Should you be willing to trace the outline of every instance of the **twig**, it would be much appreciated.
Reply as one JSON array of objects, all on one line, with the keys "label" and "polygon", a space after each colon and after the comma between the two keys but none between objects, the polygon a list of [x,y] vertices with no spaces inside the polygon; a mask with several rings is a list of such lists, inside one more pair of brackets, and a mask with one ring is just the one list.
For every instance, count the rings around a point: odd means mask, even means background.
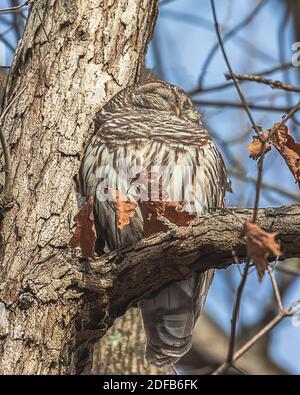
[{"label": "twig", "polygon": [[[243,104],[242,103],[227,101],[221,101],[223,100],[217,101],[209,100],[193,99],[193,103],[197,105],[215,107],[225,107],[240,108],[244,108]],[[259,105],[252,103],[248,103],[248,108],[259,111],[264,111],[279,112],[284,113],[289,111],[289,107],[280,106],[272,107],[274,106],[263,105]]]},{"label": "twig", "polygon": [[240,308],[243,291],[245,286],[248,274],[251,261],[249,260],[248,260],[245,265],[241,280],[237,291],[236,300],[233,309],[231,321],[231,330],[228,349],[227,358],[225,363],[228,367],[232,366],[233,363],[235,343],[236,338],[237,324]]},{"label": "twig", "polygon": [[[237,291],[236,300],[233,309],[231,323],[231,332],[229,342],[228,352],[227,357],[225,364],[227,366],[233,366],[233,360],[236,336],[237,328],[237,324],[240,308],[242,296],[246,282],[251,261],[248,259],[245,265],[242,277]],[[216,13],[215,4],[214,0],[211,0],[211,5],[215,27],[216,32],[218,39],[219,44],[229,71],[232,76],[233,74],[233,81],[241,101],[251,123],[253,128],[262,142],[262,153],[264,153],[266,141],[262,136],[260,130],[257,126],[253,118],[245,98],[239,85],[237,80],[234,76],[232,68],[226,53],[220,32],[219,27],[218,21]],[[260,189],[258,187],[256,191],[255,207],[253,217],[255,222],[258,206]],[[263,161],[263,156],[262,154],[261,167],[258,173],[258,180],[257,185],[260,185],[261,182]],[[262,1],[260,4],[266,3]]]},{"label": "twig", "polygon": [[[224,42],[234,35],[241,29],[251,22],[253,18],[257,15],[260,9],[266,4],[268,0],[260,0],[255,6],[251,12],[247,15],[245,19],[240,22],[233,28],[224,35]],[[205,61],[203,66],[201,75],[199,79],[199,86],[201,87],[203,84],[204,77],[210,63],[218,49],[218,45],[215,45],[211,50],[208,55],[206,61]]]},{"label": "twig", "polygon": [[[297,202],[300,200],[300,194],[289,192],[281,188],[274,184],[271,184],[262,182],[261,187],[263,189],[265,189],[276,192]],[[257,180],[256,177],[252,177],[243,173],[242,171],[237,170],[233,168],[228,168],[230,169],[227,169],[228,174],[238,178],[239,179],[245,182],[250,181],[248,182],[256,183]]]},{"label": "twig", "polygon": [[252,222],[255,223],[257,219],[259,204],[261,190],[263,174],[263,166],[265,157],[266,149],[266,142],[264,139],[262,142],[259,158],[260,157],[258,164],[257,178],[256,182],[256,186],[255,188],[256,190],[253,215]]},{"label": "twig", "polygon": [[[261,146],[260,159],[258,165],[258,172],[257,176],[254,209],[252,220],[255,224],[257,218],[259,203],[263,172],[263,166],[266,149],[266,141],[261,134],[260,130],[255,123],[245,98],[239,86],[238,81],[234,74],[227,56],[219,29],[215,6],[214,0],[211,0],[211,4],[215,26],[219,44],[222,50],[223,56],[233,80],[241,101],[251,123],[253,128],[256,132],[262,143]],[[243,291],[245,286],[251,262],[249,258],[244,269],[242,277],[237,292],[236,300],[233,309],[231,324],[231,330],[227,358],[223,365],[217,371],[218,374],[223,369],[225,371],[234,364],[235,358],[234,352],[236,336],[238,316],[239,314]],[[288,115],[290,117],[295,113],[295,109],[292,109]],[[282,122],[286,122],[285,118]]]},{"label": "twig", "polygon": [[48,42],[49,42],[49,37],[45,29],[44,23],[43,21],[40,13],[38,7],[36,9],[39,19],[41,23],[44,34]]},{"label": "twig", "polygon": [[[216,374],[221,374],[226,372],[236,361],[239,358],[263,336],[281,321],[286,316],[290,315],[289,311],[284,310],[276,280],[273,273],[269,271],[277,302],[280,310],[280,313],[265,327],[238,351],[234,353],[236,335],[237,323],[243,291],[245,286],[251,261],[248,260],[245,267],[240,284],[238,288],[235,305],[234,305],[231,323],[231,331],[229,343],[229,347],[226,361],[213,373]],[[263,165],[264,161],[266,141],[263,139],[261,149],[261,157],[259,162],[257,179],[256,182],[256,192],[253,216],[252,221],[256,222],[259,204],[260,193],[262,184]],[[274,132],[300,109],[300,102],[291,109],[287,115],[273,131]],[[213,5],[213,0],[211,0],[211,1]]]},{"label": "twig", "polygon": [[276,80],[269,79],[265,78],[264,77],[259,75],[243,74],[234,74],[234,76],[228,73],[224,75],[228,81],[229,80],[235,78],[240,81],[251,81],[268,85],[270,86],[274,89],[280,89],[292,92],[300,92],[300,87],[295,86],[291,84],[286,83]]},{"label": "twig", "polygon": [[256,343],[266,334],[270,331],[276,326],[286,317],[293,315],[292,308],[294,304],[286,310],[280,311],[278,315],[273,319],[255,335],[247,342],[233,355],[232,361],[229,365],[228,361],[224,362],[220,367],[213,372],[213,375],[219,375],[223,374],[239,359]]},{"label": "twig", "polygon": [[276,270],[282,272],[282,273],[294,276],[300,276],[300,268],[294,268],[288,265],[284,262],[285,263],[279,262],[278,263],[276,266]]},{"label": "twig", "polygon": [[160,2],[160,6],[164,6],[167,5],[167,4],[172,2],[176,0],[163,0]]},{"label": "twig", "polygon": [[[277,281],[274,274],[274,269],[272,269],[268,264],[268,266],[267,270],[270,277],[274,293],[278,306],[280,312],[284,312],[284,308],[281,297],[277,282]],[[278,261],[278,258],[277,259]]]},{"label": "twig", "polygon": [[[262,181],[263,173],[263,165],[265,157],[266,149],[266,140],[262,140],[261,148],[259,156],[260,158],[258,164],[258,170],[256,186],[256,193],[255,200],[253,218],[252,220],[255,224],[256,220],[258,211],[260,194],[261,190]],[[286,123],[300,108],[300,100],[277,125],[272,130],[269,134],[268,137],[269,138],[277,131],[278,131],[280,127]]]},{"label": "twig", "polygon": [[214,0],[211,0],[211,4],[213,15],[216,33],[217,35],[219,44],[225,61],[227,65],[229,71],[233,78],[234,83],[242,104],[246,112],[254,130],[256,131],[260,139],[262,139],[261,135],[253,118],[246,100],[239,85],[237,80],[234,76],[234,74],[230,63],[226,53],[220,32],[216,12]]},{"label": "twig", "polygon": [[[188,92],[189,95],[195,95],[201,93],[205,93],[213,91],[218,91],[218,92],[223,89],[230,88],[235,85],[234,84],[233,82],[228,82],[220,84],[206,87],[198,87]],[[285,63],[260,72],[256,72],[255,75],[259,76],[268,75],[276,72],[281,70],[285,70],[292,67],[292,63]],[[243,80],[240,81],[243,82]]]},{"label": "twig", "polygon": [[0,14],[9,13],[19,12],[23,7],[30,5],[34,0],[28,0],[24,2],[26,3],[13,7],[11,7],[0,9]]}]

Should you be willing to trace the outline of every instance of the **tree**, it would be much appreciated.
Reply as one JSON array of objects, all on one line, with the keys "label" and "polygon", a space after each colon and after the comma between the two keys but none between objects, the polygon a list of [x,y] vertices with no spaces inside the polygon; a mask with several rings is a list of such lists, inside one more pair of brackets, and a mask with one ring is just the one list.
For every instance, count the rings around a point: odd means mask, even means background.
[{"label": "tree", "polygon": [[[70,250],[68,245],[77,208],[75,176],[78,170],[82,149],[92,134],[94,115],[116,92],[137,80],[144,62],[144,56],[155,25],[158,8],[156,0],[121,0],[117,2],[95,0],[91,9],[87,0],[76,0],[71,3],[60,0],[48,0],[42,4],[32,2],[26,29],[15,56],[7,86],[3,121],[0,130],[8,141],[11,155],[11,168],[6,161],[6,174],[2,173],[3,181],[11,180],[3,191],[8,197],[12,193],[11,203],[3,207],[1,247],[2,251],[0,301],[0,338],[1,350],[0,373],[27,374],[63,374],[89,372],[91,367],[91,348],[119,316],[145,294],[159,288],[171,280],[183,278],[193,270],[205,270],[209,267],[223,268],[232,263],[233,247],[241,260],[247,257],[246,242],[240,235],[241,224],[252,217],[252,210],[222,210],[204,216],[191,226],[156,235],[123,252],[122,258],[116,254],[106,255],[90,263],[81,258],[79,252]],[[295,205],[282,208],[259,210],[257,220],[259,225],[270,231],[279,230],[285,257],[298,256],[300,249],[299,228],[300,206]],[[159,264],[163,258],[164,267]]]},{"label": "tree", "polygon": [[69,250],[68,241],[72,232],[70,221],[77,209],[74,181],[79,165],[81,152],[86,141],[93,132],[93,116],[109,98],[137,78],[144,61],[144,55],[153,30],[157,14],[157,1],[136,0],[112,2],[95,0],[92,9],[88,0],[78,0],[71,2],[49,0],[45,2],[32,2],[24,35],[15,56],[7,87],[6,104],[20,94],[6,116],[2,125],[10,145],[12,161],[11,175],[13,180],[13,206],[4,213],[2,222],[1,303],[1,353],[0,372],[19,374],[64,374],[83,371],[89,347],[106,329],[101,327],[101,319],[106,315],[100,295],[91,290],[86,291],[78,285],[79,278],[83,277],[84,263]]}]

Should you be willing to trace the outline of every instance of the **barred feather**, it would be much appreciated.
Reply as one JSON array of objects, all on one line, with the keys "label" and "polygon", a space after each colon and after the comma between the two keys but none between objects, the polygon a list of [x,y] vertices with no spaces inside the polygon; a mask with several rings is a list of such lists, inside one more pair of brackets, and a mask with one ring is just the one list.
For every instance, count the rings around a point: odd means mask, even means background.
[{"label": "barred feather", "polygon": [[[135,182],[135,175],[119,176],[125,158],[130,168],[139,167],[143,171],[149,172],[155,166],[164,166],[171,172],[166,187],[168,195],[176,194],[182,189],[182,178],[174,166],[181,168],[186,167],[188,172],[185,176],[187,182],[200,187],[192,201],[184,189],[180,201],[183,211],[199,215],[207,212],[209,208],[224,206],[224,188],[226,181],[226,173],[222,159],[191,105],[187,106],[187,97],[179,88],[160,82],[134,86],[122,91],[109,102],[98,115],[96,121],[96,134],[86,148],[80,171],[80,182],[83,196],[95,195],[95,217],[98,236],[111,250],[133,244],[144,236],[144,220],[138,200],[140,188]],[[148,344],[147,349],[147,357],[153,363],[160,366],[175,362],[191,348],[192,330],[204,304],[207,293],[213,277],[213,270],[202,274],[195,273],[188,279],[172,283],[140,302]],[[137,203],[135,216],[130,219],[130,223],[121,230],[116,227],[116,215],[113,202],[102,199],[106,165],[111,166],[115,171],[117,190],[125,191],[126,197],[130,200]],[[170,110],[173,106],[172,99],[179,108],[180,117]],[[141,104],[144,100],[145,108]]]}]

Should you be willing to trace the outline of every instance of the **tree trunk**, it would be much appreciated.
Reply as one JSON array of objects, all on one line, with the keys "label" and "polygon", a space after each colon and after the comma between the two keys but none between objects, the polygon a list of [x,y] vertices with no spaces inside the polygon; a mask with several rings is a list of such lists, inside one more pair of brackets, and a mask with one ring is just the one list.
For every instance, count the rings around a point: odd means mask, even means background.
[{"label": "tree trunk", "polygon": [[95,346],[94,353],[92,374],[136,374],[140,375],[163,374],[169,374],[172,372],[171,368],[158,368],[148,363],[145,359],[145,347],[146,339],[141,315],[139,309],[131,307],[123,317],[118,318],[113,326],[101,339]]},{"label": "tree trunk", "polygon": [[[117,91],[134,82],[143,63],[147,45],[151,37],[157,14],[157,0],[75,0],[71,2],[62,0],[46,0],[33,3],[23,38],[17,50],[8,84],[6,104],[24,89],[6,116],[3,128],[11,146],[14,205],[2,217],[1,241],[2,246],[0,298],[0,374],[68,374],[88,371],[89,349],[106,328],[101,328],[101,320],[105,314],[102,308],[103,300],[95,293],[79,289],[74,281],[74,254],[69,251],[68,244],[72,231],[72,219],[77,210],[74,177],[77,173],[84,144],[93,132],[93,121],[95,114]],[[77,259],[79,270],[85,270],[84,263]]]}]

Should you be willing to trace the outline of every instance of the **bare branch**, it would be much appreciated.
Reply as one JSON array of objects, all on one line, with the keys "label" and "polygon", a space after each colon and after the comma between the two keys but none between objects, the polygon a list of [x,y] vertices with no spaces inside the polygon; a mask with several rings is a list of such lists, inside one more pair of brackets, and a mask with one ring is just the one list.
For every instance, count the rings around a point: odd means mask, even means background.
[{"label": "bare branch", "polygon": [[[272,320],[263,328],[256,334],[243,346],[234,354],[232,360],[232,364],[236,363],[236,362],[240,358],[256,343],[264,336],[272,330],[276,326],[285,318],[292,315],[292,305],[286,310],[282,311]],[[228,362],[224,362],[213,374],[218,375],[224,374],[232,366]]]},{"label": "bare branch", "polygon": [[[205,87],[198,87],[188,92],[189,95],[194,95],[202,93],[205,93],[213,91],[219,91],[224,89],[233,87],[235,83],[231,82],[224,82],[226,83]],[[279,65],[265,70],[260,72],[256,72],[255,75],[259,76],[268,75],[276,72],[281,70],[285,70],[290,68],[293,67],[292,63],[284,63]],[[243,80],[239,81],[243,83]]]},{"label": "bare branch", "polygon": [[[266,4],[268,0],[260,0],[246,17],[233,28],[226,33],[225,34],[223,40],[224,42],[233,36],[247,25],[253,20],[253,18],[257,16],[260,10]],[[204,77],[210,63],[218,49],[218,44],[215,44],[209,53],[205,62],[203,66],[202,72],[199,81],[200,88],[203,84]]]},{"label": "bare branch", "polygon": [[[243,104],[241,103],[228,101],[216,100],[209,100],[193,99],[193,103],[197,105],[213,107],[226,107],[230,108],[230,107],[239,109],[244,108]],[[276,106],[260,105],[248,102],[248,107],[253,110],[263,111],[278,112],[284,113],[289,112],[290,108],[282,106]]]},{"label": "bare branch", "polygon": [[[263,182],[262,181],[261,187],[262,189],[266,189],[272,191],[273,191],[294,201],[297,202],[300,200],[300,194],[290,192],[280,187],[275,184],[271,184]],[[228,174],[241,180],[245,182],[250,182],[256,184],[256,178],[234,168],[230,168],[228,169],[227,170]]]},{"label": "bare branch", "polygon": [[[246,240],[241,237],[242,224],[252,218],[253,209],[225,209],[220,211],[204,215],[200,217],[188,227],[177,228],[167,233],[161,233],[140,241],[136,245],[123,250],[121,257],[115,253],[107,254],[91,263],[92,272],[81,277],[79,286],[102,295],[106,294],[105,298],[110,304],[110,314],[113,319],[119,311],[123,312],[144,295],[152,292],[171,281],[181,279],[189,275],[193,271],[204,271],[210,268],[222,269],[233,263],[232,251],[233,249],[240,260],[246,259]],[[277,208],[258,209],[257,224],[269,231],[278,231],[283,253],[283,258],[300,257],[300,205],[294,205]],[[49,262],[44,269],[48,270]]]},{"label": "bare branch", "polygon": [[[243,106],[252,125],[253,129],[257,132],[258,136],[261,137],[259,131],[250,111],[248,104],[239,85],[237,80],[234,76],[234,74],[232,68],[225,50],[221,35],[217,18],[214,0],[211,0],[211,4],[213,15],[215,26],[216,33],[218,38],[218,40],[223,56],[231,75],[233,76],[233,80],[240,99]],[[262,1],[261,4],[265,3],[265,1]]]},{"label": "bare branch", "polygon": [[10,13],[19,12],[25,7],[31,4],[34,0],[28,0],[23,3],[23,4],[13,7],[4,8],[0,9],[0,14]]},{"label": "bare branch", "polygon": [[[268,273],[270,277],[274,293],[278,306],[280,312],[283,312],[284,310],[283,304],[280,293],[276,278],[275,279],[274,269],[269,266],[268,267]],[[278,258],[277,259],[278,261]]]},{"label": "bare branch", "polygon": [[291,84],[285,83],[277,80],[267,79],[262,76],[258,75],[244,74],[236,74],[235,72],[234,76],[228,73],[224,75],[228,81],[229,80],[234,78],[240,81],[251,81],[271,86],[271,88],[276,89],[280,89],[292,92],[300,92],[300,87],[295,86]]}]

